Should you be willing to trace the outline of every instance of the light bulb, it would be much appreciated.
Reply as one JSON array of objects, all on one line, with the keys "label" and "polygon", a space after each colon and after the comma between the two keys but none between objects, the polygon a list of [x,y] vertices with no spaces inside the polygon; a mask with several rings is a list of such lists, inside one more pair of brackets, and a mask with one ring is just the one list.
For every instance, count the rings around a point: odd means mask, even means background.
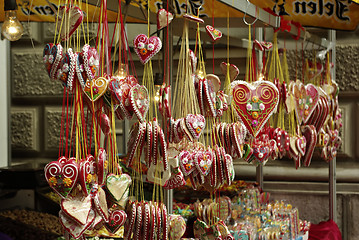
[{"label": "light bulb", "polygon": [[5,11],[5,19],[2,26],[1,31],[2,35],[7,39],[11,41],[15,41],[20,39],[23,34],[23,32],[24,30],[22,25],[17,18],[17,15],[15,10]]}]

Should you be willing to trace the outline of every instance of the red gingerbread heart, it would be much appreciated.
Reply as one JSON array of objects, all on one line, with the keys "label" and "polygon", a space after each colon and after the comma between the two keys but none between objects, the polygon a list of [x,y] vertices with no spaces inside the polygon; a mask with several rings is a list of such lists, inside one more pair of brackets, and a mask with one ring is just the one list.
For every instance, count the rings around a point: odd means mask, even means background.
[{"label": "red gingerbread heart", "polygon": [[229,64],[229,67],[228,64],[226,62],[222,62],[220,65],[221,70],[225,77],[226,75],[227,77],[227,72],[228,72],[230,79],[231,82],[235,80],[239,73],[239,70],[237,66],[233,64]]},{"label": "red gingerbread heart", "polygon": [[66,198],[76,184],[78,177],[79,169],[78,165],[74,160],[70,159],[65,161],[62,157],[62,161],[54,161],[47,164],[44,169],[45,173],[45,177],[48,183],[53,190],[62,198]]},{"label": "red gingerbread heart", "polygon": [[98,183],[99,185],[103,185],[105,182],[106,177],[108,172],[108,164],[106,151],[102,148],[100,148],[98,152],[97,161],[97,169]]},{"label": "red gingerbread heart", "polygon": [[60,36],[62,41],[64,41],[70,38],[70,37],[76,30],[79,26],[83,20],[83,15],[84,15],[82,11],[79,7],[73,6],[70,7],[66,6],[61,6],[58,11],[57,16],[57,32],[60,32]]},{"label": "red gingerbread heart", "polygon": [[319,94],[317,88],[312,84],[308,84],[304,86],[301,82],[297,80],[293,87],[293,93],[295,104],[296,115],[300,122],[301,123],[302,122],[306,123],[308,121],[317,105],[319,100]]},{"label": "red gingerbread heart", "polygon": [[45,65],[47,71],[51,80],[55,80],[56,78],[56,74],[58,70],[59,64],[62,60],[63,56],[63,49],[60,43],[55,45],[56,44],[48,43],[50,44],[46,44],[46,45],[43,52],[43,58]]},{"label": "red gingerbread heart", "polygon": [[232,89],[233,105],[238,115],[249,132],[252,136],[256,137],[269,118],[273,113],[277,106],[279,101],[279,94],[278,90],[275,85],[271,82],[267,81],[257,81],[252,83],[248,83],[244,81],[236,81],[232,83]]},{"label": "red gingerbread heart", "polygon": [[73,52],[72,48],[69,48],[59,64],[58,67],[56,74],[56,79],[62,82],[66,85],[67,88],[71,91],[75,83],[74,82],[76,75],[77,55],[78,54]]},{"label": "red gingerbread heart", "polygon": [[81,53],[78,54],[78,62],[76,72],[77,70],[77,77],[82,87],[83,88],[84,88],[87,81],[88,80],[93,80],[98,73],[99,67],[99,57],[96,49],[91,47],[87,44],[86,43],[82,49]]},{"label": "red gingerbread heart", "polygon": [[194,161],[195,159],[195,165],[199,172],[204,176],[208,175],[208,174],[210,171],[214,157],[214,153],[209,150],[205,151],[198,151],[195,156]]},{"label": "red gingerbread heart", "polygon": [[149,108],[149,99],[148,92],[146,87],[142,85],[137,85],[133,87],[132,87],[130,91],[129,98],[130,96],[130,103],[132,108],[140,122],[144,122]]},{"label": "red gingerbread heart", "polygon": [[117,100],[118,104],[119,104],[119,108],[123,116],[127,118],[127,119],[131,119],[133,114],[133,113],[130,108],[129,93],[131,88],[132,88],[131,84],[130,84],[126,82],[121,82],[115,79],[111,80],[109,84],[109,88],[112,92]]},{"label": "red gingerbread heart", "polygon": [[144,64],[148,62],[153,56],[159,52],[162,46],[162,43],[159,37],[153,36],[149,38],[144,34],[139,34],[134,40],[134,49],[140,60],[142,64]]},{"label": "red gingerbread heart", "polygon": [[195,114],[188,114],[185,119],[185,124],[191,135],[194,139],[198,140],[201,134],[205,127],[205,117],[199,114],[193,115]]},{"label": "red gingerbread heart", "polygon": [[302,133],[306,140],[306,150],[305,154],[303,158],[304,164],[304,166],[308,167],[310,165],[311,161],[314,151],[317,141],[317,133],[315,127],[312,125],[304,125],[306,126],[302,126]]},{"label": "red gingerbread heart", "polygon": [[214,41],[215,41],[221,38],[222,36],[222,32],[220,30],[216,29],[210,25],[207,25],[206,27],[206,31],[211,38],[213,42]]},{"label": "red gingerbread heart", "polygon": [[117,210],[111,211],[110,209],[109,214],[109,218],[107,222],[105,222],[105,227],[112,233],[113,233],[117,232],[120,227],[124,224],[127,218],[127,215],[125,211],[121,210]]},{"label": "red gingerbread heart", "polygon": [[92,185],[96,182],[95,179],[95,165],[96,165],[94,157],[92,155],[88,155],[85,159],[80,162],[79,171],[79,182],[81,186],[82,190],[85,195],[88,195],[90,192],[92,188]]}]

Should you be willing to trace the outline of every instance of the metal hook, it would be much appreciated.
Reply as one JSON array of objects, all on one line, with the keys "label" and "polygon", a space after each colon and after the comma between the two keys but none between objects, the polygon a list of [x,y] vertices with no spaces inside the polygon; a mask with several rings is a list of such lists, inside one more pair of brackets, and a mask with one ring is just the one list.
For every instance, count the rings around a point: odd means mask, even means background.
[{"label": "metal hook", "polygon": [[[245,18],[246,18],[248,9],[250,3],[249,0],[247,0],[247,3],[245,13],[243,17],[243,20],[245,24],[249,26],[254,24],[258,19],[258,17],[256,17],[256,18],[252,23],[248,23]],[[256,8],[256,14],[257,12],[257,6]]]}]

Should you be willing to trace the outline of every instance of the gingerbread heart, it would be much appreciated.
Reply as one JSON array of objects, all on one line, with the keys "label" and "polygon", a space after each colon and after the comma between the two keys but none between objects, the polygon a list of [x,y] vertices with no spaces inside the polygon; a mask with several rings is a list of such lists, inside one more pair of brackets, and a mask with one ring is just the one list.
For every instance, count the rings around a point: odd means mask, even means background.
[{"label": "gingerbread heart", "polygon": [[184,185],[185,185],[186,182],[185,181],[184,176],[182,172],[179,168],[179,161],[177,156],[175,157],[169,157],[169,164],[171,171],[171,176],[168,180],[164,186],[164,188],[168,189],[172,189],[180,187]]},{"label": "gingerbread heart", "polygon": [[98,183],[99,185],[103,185],[105,182],[108,171],[108,166],[107,155],[105,149],[101,148],[98,150],[97,163],[97,171]]},{"label": "gingerbread heart", "polygon": [[204,21],[204,20],[199,17],[195,16],[196,15],[185,14],[184,13],[183,18],[185,18],[193,22],[198,23],[202,23],[203,25]]},{"label": "gingerbread heart", "polygon": [[160,9],[157,13],[157,29],[159,30],[167,26],[173,19],[173,14],[164,9]]},{"label": "gingerbread heart", "polygon": [[129,202],[127,210],[127,216],[128,216],[125,222],[124,229],[126,229],[126,231],[124,231],[124,239],[131,239],[131,236],[134,230],[135,225],[136,221],[137,211],[137,207],[135,202]]},{"label": "gingerbread heart", "polygon": [[116,233],[121,226],[124,225],[125,222],[127,218],[127,215],[125,211],[121,210],[113,210],[115,211],[110,210],[109,217],[109,218],[107,222],[105,222],[105,227],[112,233]]},{"label": "gingerbread heart", "polygon": [[111,174],[107,176],[106,183],[106,187],[108,191],[109,191],[111,195],[117,202],[121,201],[121,200],[127,191],[128,191],[132,181],[130,176],[128,174],[122,173],[124,174],[118,175]]},{"label": "gingerbread heart", "polygon": [[84,15],[82,11],[79,7],[73,6],[70,7],[66,6],[62,6],[58,9],[57,16],[57,32],[60,32],[60,36],[62,41],[69,39],[71,35],[75,32],[83,20]]},{"label": "gingerbread heart", "polygon": [[312,125],[304,125],[306,126],[302,126],[302,133],[306,140],[306,151],[304,157],[303,156],[304,165],[308,167],[310,165],[311,161],[314,151],[317,141],[317,133],[315,127]]},{"label": "gingerbread heart", "polygon": [[161,162],[157,162],[157,164],[152,164],[149,168],[147,174],[147,181],[152,183],[160,185],[160,186],[164,186],[169,179],[171,175],[171,173],[170,168],[165,169],[165,166],[163,161],[159,161]]},{"label": "gingerbread heart", "polygon": [[56,74],[56,79],[62,82],[71,92],[73,85],[74,87],[74,82],[76,70],[77,60],[77,53],[73,52],[72,48],[69,48],[59,64]]},{"label": "gingerbread heart", "polygon": [[205,119],[203,115],[197,114],[196,115],[192,114],[188,114],[185,119],[185,124],[191,135],[194,139],[198,140],[205,127]]},{"label": "gingerbread heart", "polygon": [[201,175],[205,176],[209,174],[210,170],[214,157],[213,153],[209,150],[205,151],[201,151],[197,152],[194,158],[196,168],[197,168]]},{"label": "gingerbread heart", "polygon": [[59,64],[62,60],[63,56],[63,49],[61,45],[62,44],[57,44],[47,43],[43,51],[43,58],[45,65],[46,69],[51,80],[55,80],[56,78],[56,74],[58,70]]},{"label": "gingerbread heart", "polygon": [[270,42],[268,42],[262,41],[261,44],[265,50],[268,50],[272,48],[273,44]]},{"label": "gingerbread heart", "polygon": [[159,52],[162,46],[162,43],[159,37],[153,36],[149,38],[144,34],[140,34],[139,36],[138,34],[134,40],[134,49],[140,60],[142,64],[144,64],[148,62],[153,56]]},{"label": "gingerbread heart", "polygon": [[78,239],[80,238],[85,231],[91,227],[93,222],[94,222],[96,215],[95,211],[93,210],[90,211],[87,222],[84,224],[79,224],[79,223],[75,221],[62,211],[60,209],[59,215],[59,219],[61,224],[64,228],[73,238]]},{"label": "gingerbread heart", "polygon": [[92,80],[88,79],[83,90],[88,98],[92,101],[94,102],[100,98],[105,93],[107,89],[108,81],[105,77],[97,77]]},{"label": "gingerbread heart", "polygon": [[305,86],[306,92],[306,100],[304,114],[304,123],[306,123],[311,116],[311,115],[318,104],[319,98],[319,94],[317,88],[312,84],[308,84]]},{"label": "gingerbread heart", "polygon": [[206,79],[203,80],[204,106],[204,113],[207,117],[208,116],[216,117],[216,111],[215,107],[216,101],[216,93],[214,90],[214,86],[212,81],[209,81]]},{"label": "gingerbread heart", "polygon": [[169,220],[169,229],[170,239],[173,240],[177,240],[181,239],[184,234],[186,230],[186,223],[184,219],[181,215],[170,214],[169,217],[168,222]]},{"label": "gingerbread heart", "polygon": [[146,127],[146,123],[144,122],[145,123],[140,123],[134,124],[130,132],[129,136],[127,152],[128,152],[127,163],[127,167],[128,167],[132,166],[137,147],[142,145],[142,141],[145,139]]},{"label": "gingerbread heart", "polygon": [[[111,80],[109,84],[109,88],[114,94],[114,95],[118,102],[119,106],[119,108],[124,117],[128,118],[126,119],[131,119],[132,117],[132,111],[129,111],[132,109],[129,109],[129,99],[128,101],[130,89],[132,88],[132,86],[126,82],[125,82],[121,84],[120,83],[118,80]],[[128,104],[128,108],[126,107]]]},{"label": "gingerbread heart", "polygon": [[239,71],[238,67],[233,64],[229,64],[229,66],[226,62],[222,62],[220,65],[221,70],[224,75],[226,77],[228,72],[230,79],[231,82],[234,81],[239,74],[240,71]]},{"label": "gingerbread heart", "polygon": [[49,185],[60,197],[65,198],[67,197],[75,185],[78,178],[79,168],[78,164],[71,159],[61,162],[57,161],[53,161],[47,164],[44,169],[45,173],[45,177]]},{"label": "gingerbread heart", "polygon": [[273,113],[277,106],[279,101],[279,94],[278,90],[275,85],[271,82],[267,81],[257,81],[252,83],[248,83],[244,81],[236,81],[231,84],[232,90],[233,106],[237,113],[240,118],[250,134],[255,138],[269,118]]},{"label": "gingerbread heart", "polygon": [[268,160],[269,154],[269,147],[267,146],[253,146],[253,155],[260,163],[264,163]]},{"label": "gingerbread heart", "polygon": [[109,217],[107,202],[106,195],[105,191],[102,188],[98,188],[98,185],[94,185],[94,188],[97,188],[97,194],[94,195],[93,198],[94,205],[97,212],[101,217],[104,221],[108,221]]},{"label": "gingerbread heart", "polygon": [[133,87],[132,87],[129,94],[130,102],[132,108],[139,120],[141,122],[145,121],[146,116],[149,108],[149,99],[148,92],[146,87],[142,85],[137,85]]},{"label": "gingerbread heart", "polygon": [[305,155],[306,145],[306,138],[303,136],[298,136],[297,140],[296,141],[296,145],[299,152],[303,157]]},{"label": "gingerbread heart", "polygon": [[77,77],[82,87],[83,88],[84,88],[87,81],[88,80],[93,80],[98,73],[99,67],[99,57],[96,49],[91,47],[87,44],[86,43],[82,49],[81,53],[78,54],[77,65]]},{"label": "gingerbread heart", "polygon": [[182,151],[179,155],[179,164],[181,168],[181,169],[185,176],[187,176],[191,174],[194,170],[195,166],[194,159],[194,154],[192,154],[187,151]]},{"label": "gingerbread heart", "polygon": [[82,190],[85,195],[88,195],[92,187],[92,186],[95,182],[95,160],[93,156],[92,155],[88,155],[85,159],[80,162],[79,169],[79,182],[81,186]]},{"label": "gingerbread heart", "polygon": [[212,41],[215,41],[221,38],[222,36],[222,32],[220,30],[216,29],[210,25],[207,25],[206,27],[206,31],[209,36],[211,37]]},{"label": "gingerbread heart", "polygon": [[65,213],[75,221],[79,223],[80,224],[84,225],[87,223],[91,209],[92,205],[92,200],[90,195],[85,196],[81,194],[79,194],[74,197],[65,199],[62,199],[61,204],[61,208],[64,213]]}]

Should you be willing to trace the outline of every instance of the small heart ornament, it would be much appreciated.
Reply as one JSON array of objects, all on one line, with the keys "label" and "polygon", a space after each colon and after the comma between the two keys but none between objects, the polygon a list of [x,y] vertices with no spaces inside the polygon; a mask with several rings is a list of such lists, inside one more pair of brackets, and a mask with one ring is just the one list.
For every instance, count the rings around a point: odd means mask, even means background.
[{"label": "small heart ornament", "polygon": [[209,150],[207,151],[198,151],[194,157],[195,165],[199,172],[204,176],[208,175],[209,171],[210,173],[212,163],[214,158],[214,154],[210,151]]},{"label": "small heart ornament", "polygon": [[71,35],[75,32],[83,20],[84,15],[82,11],[79,7],[73,6],[70,7],[66,6],[61,6],[58,11],[57,16],[57,32],[60,32],[60,36],[63,42],[64,41],[68,39],[69,39]]},{"label": "small heart ornament", "polygon": [[96,165],[94,157],[92,155],[88,155],[85,159],[80,162],[79,169],[79,182],[81,186],[82,190],[85,195],[88,195],[91,189],[93,184],[96,182],[95,179],[95,165]]},{"label": "small heart ornament", "polygon": [[142,64],[144,64],[148,62],[153,56],[159,52],[162,47],[162,43],[159,37],[153,36],[149,38],[144,34],[140,34],[139,36],[138,34],[134,40],[134,49],[140,60]]},{"label": "small heart ornament", "polygon": [[62,162],[58,161],[54,161],[47,164],[44,169],[45,173],[45,177],[49,185],[59,196],[63,198],[67,198],[67,197],[75,185],[77,181],[79,172],[79,167],[77,163],[71,159],[65,160],[67,161],[62,160]]},{"label": "small heart ornament", "polygon": [[235,81],[231,84],[232,90],[232,99],[234,108],[236,112],[240,118],[250,134],[254,137],[258,136],[257,135],[268,120],[275,110],[278,104],[279,100],[279,94],[278,90],[275,85],[271,82],[267,81],[257,81],[250,83],[243,81]]},{"label": "small heart ornament", "polygon": [[121,210],[113,210],[115,211],[110,210],[109,213],[109,218],[107,222],[105,222],[105,227],[112,233],[116,233],[121,226],[124,225],[125,222],[127,218],[127,215],[125,211]]},{"label": "small heart ornament", "polygon": [[88,98],[93,102],[97,101],[102,95],[104,95],[107,89],[108,81],[105,77],[97,77],[92,80],[88,79],[83,90]]},{"label": "small heart ornament", "polygon": [[77,77],[82,87],[83,88],[84,88],[87,81],[88,80],[93,80],[98,73],[99,67],[99,56],[96,49],[91,47],[87,44],[85,44],[81,51],[78,55],[77,64]]},{"label": "small heart ornament", "polygon": [[133,87],[132,87],[129,94],[130,102],[132,108],[140,122],[144,122],[149,108],[149,97],[148,92],[146,87],[142,85],[137,85]]},{"label": "small heart ornament", "polygon": [[78,239],[82,236],[85,231],[91,227],[96,217],[96,214],[94,210],[91,210],[87,221],[85,224],[79,224],[79,223],[75,221],[62,211],[60,209],[59,215],[59,219],[61,224],[64,228],[73,238]]},{"label": "small heart ornament", "polygon": [[205,118],[203,115],[197,114],[196,115],[192,114],[188,114],[185,119],[185,124],[191,135],[194,139],[198,140],[205,127]]},{"label": "small heart ornament", "polygon": [[206,31],[209,36],[211,37],[212,41],[215,41],[221,38],[222,36],[222,32],[220,30],[216,29],[212,26],[211,25],[207,25],[206,27]]},{"label": "small heart ornament", "polygon": [[[240,72],[237,66],[233,64],[229,64],[229,67],[228,64],[226,62],[222,62],[220,65],[221,70],[225,77],[226,75],[227,77],[227,72],[229,73],[230,81],[233,82],[237,77]],[[227,70],[228,68],[228,72]]]},{"label": "small heart ornament", "polygon": [[169,25],[173,19],[173,14],[169,12],[165,9],[160,9],[157,13],[157,29],[159,30]]},{"label": "small heart ornament", "polygon": [[128,190],[130,185],[132,182],[131,177],[127,174],[124,173],[120,175],[109,174],[106,180],[106,187],[108,191],[109,191],[111,195],[117,202],[121,201],[121,200],[125,194]]}]

